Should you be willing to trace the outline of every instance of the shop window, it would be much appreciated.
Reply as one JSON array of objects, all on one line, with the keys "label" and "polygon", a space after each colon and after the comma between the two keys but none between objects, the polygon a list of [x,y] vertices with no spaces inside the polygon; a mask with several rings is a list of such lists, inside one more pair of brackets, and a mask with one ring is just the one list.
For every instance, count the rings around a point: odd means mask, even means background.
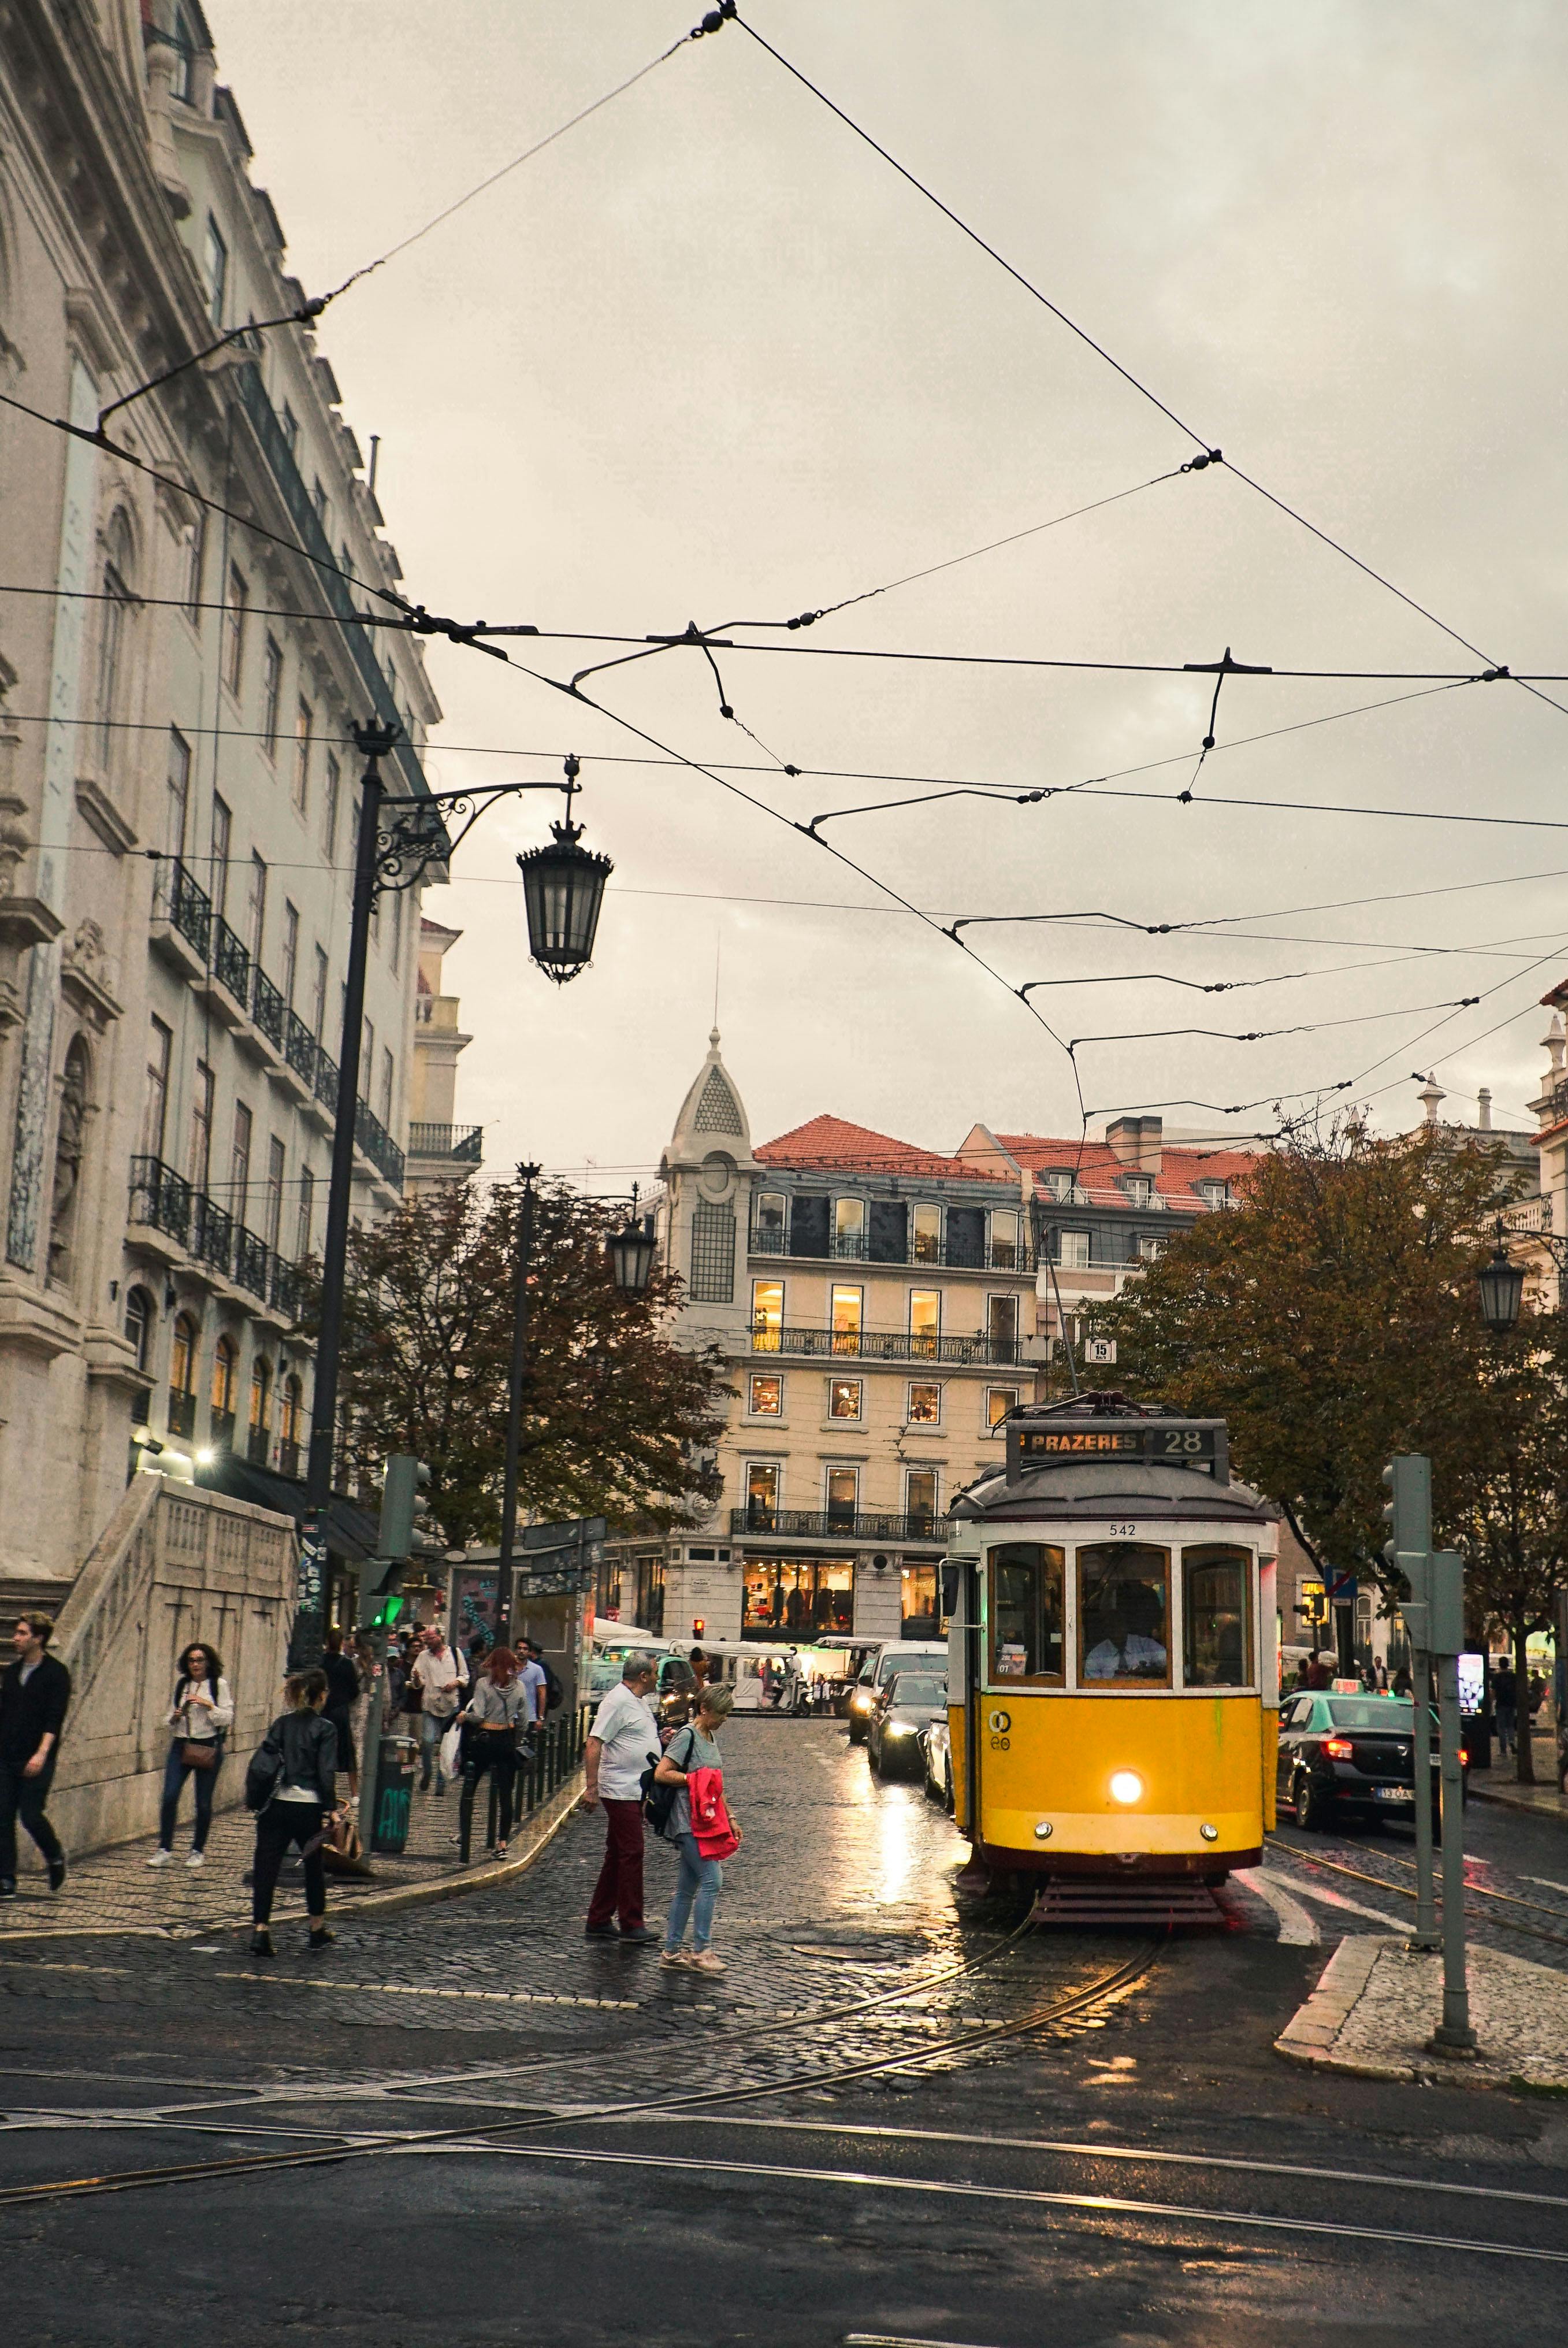
[{"label": "shop window", "polygon": [[939,1635],[938,1596],[938,1572],[934,1562],[905,1562],[901,1569],[901,1636],[905,1641],[934,1640]]},{"label": "shop window", "polygon": [[831,1322],[834,1353],[852,1354],[858,1351],[862,1326],[864,1291],[858,1287],[835,1285],[831,1292]]},{"label": "shop window", "polygon": [[857,1379],[834,1379],[829,1382],[829,1418],[858,1421],[862,1416],[863,1395],[863,1382]]},{"label": "shop window", "polygon": [[753,1281],[752,1297],[752,1334],[753,1350],[778,1352],[784,1313],[784,1282],[771,1281]]},{"label": "shop window", "polygon": [[912,1533],[934,1531],[938,1500],[938,1471],[932,1468],[907,1470],[906,1509]]},{"label": "shop window", "polygon": [[1006,1416],[1018,1406],[1018,1392],[1016,1388],[993,1386],[987,1389],[987,1428],[993,1433],[1001,1433]]},{"label": "shop window", "polygon": [[917,1358],[937,1359],[939,1342],[941,1301],[939,1291],[920,1289],[909,1291],[909,1332],[911,1354]]},{"label": "shop window", "polygon": [[1188,1687],[1244,1687],[1253,1682],[1249,1552],[1239,1548],[1214,1545],[1184,1548],[1182,1560],[1183,1583],[1184,1683]]},{"label": "shop window", "polygon": [[939,1203],[924,1202],[914,1205],[912,1211],[912,1259],[917,1262],[938,1263],[941,1256],[942,1211]]},{"label": "shop window", "polygon": [[749,1378],[748,1394],[748,1413],[754,1416],[780,1417],[783,1411],[783,1378],[777,1375],[753,1375]]},{"label": "shop window", "polygon": [[1017,1541],[992,1548],[988,1556],[991,1683],[1029,1681],[1061,1685],[1063,1677],[1064,1551],[1058,1546]]},{"label": "shop window", "polygon": [[754,1462],[748,1465],[746,1472],[746,1507],[748,1529],[773,1529],[776,1520],[781,1471],[777,1463]]},{"label": "shop window", "polygon": [[1168,1636],[1170,1551],[1143,1543],[1107,1543],[1081,1549],[1078,1553],[1079,1632],[1079,1681],[1085,1687],[1119,1684],[1170,1684]]},{"label": "shop window", "polygon": [[852,1468],[828,1468],[825,1477],[826,1518],[829,1529],[853,1530],[857,1511],[858,1488],[858,1469]]},{"label": "shop window", "polygon": [[847,1635],[854,1630],[853,1565],[850,1560],[783,1560],[748,1559],[743,1577],[743,1636],[804,1642],[827,1634]]},{"label": "shop window", "polygon": [[940,1423],[941,1386],[938,1383],[911,1382],[907,1387],[907,1423],[913,1425],[936,1425]]}]

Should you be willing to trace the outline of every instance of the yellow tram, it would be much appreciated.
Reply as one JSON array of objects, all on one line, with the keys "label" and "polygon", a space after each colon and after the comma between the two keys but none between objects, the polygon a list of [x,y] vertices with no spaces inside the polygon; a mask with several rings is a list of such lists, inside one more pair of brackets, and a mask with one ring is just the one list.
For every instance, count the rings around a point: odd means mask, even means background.
[{"label": "yellow tram", "polygon": [[1017,1409],[1006,1420],[1006,1472],[981,1478],[952,1503],[947,1577],[950,1625],[948,1696],[957,1822],[974,1846],[968,1885],[1009,1871],[1043,1879],[1041,1914],[1214,1916],[1207,1892],[1233,1869],[1259,1863],[1265,1829],[1273,1826],[1277,1710],[1276,1510],[1229,1475],[1225,1426],[1102,1393]]}]

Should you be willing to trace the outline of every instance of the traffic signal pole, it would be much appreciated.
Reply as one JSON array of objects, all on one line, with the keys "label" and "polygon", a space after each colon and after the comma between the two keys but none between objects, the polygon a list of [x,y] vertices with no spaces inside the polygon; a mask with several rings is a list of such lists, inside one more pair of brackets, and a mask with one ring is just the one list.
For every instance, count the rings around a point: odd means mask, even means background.
[{"label": "traffic signal pole", "polygon": [[1430,1662],[1423,1645],[1412,1647],[1413,1750],[1417,1884],[1417,1918],[1409,1944],[1412,1950],[1434,1952],[1440,1944],[1434,1899],[1433,1869],[1433,1825],[1430,1795]]},{"label": "traffic signal pole", "polygon": [[1471,2052],[1478,2043],[1470,2018],[1464,1929],[1463,1794],[1457,1653],[1440,1653],[1438,1663],[1441,1784],[1444,1982],[1442,2021],[1434,2034],[1434,2043],[1452,2052]]}]

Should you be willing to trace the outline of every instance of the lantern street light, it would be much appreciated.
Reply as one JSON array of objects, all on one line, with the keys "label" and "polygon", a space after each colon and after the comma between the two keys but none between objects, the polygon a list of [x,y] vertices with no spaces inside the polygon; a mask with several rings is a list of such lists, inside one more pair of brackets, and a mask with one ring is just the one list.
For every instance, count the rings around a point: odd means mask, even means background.
[{"label": "lantern street light", "polygon": [[608,1238],[607,1251],[617,1289],[630,1295],[645,1293],[651,1276],[656,1251],[654,1220],[651,1215],[639,1220],[637,1211],[638,1186],[633,1186],[630,1217],[625,1226]]},{"label": "lantern street light", "polygon": [[1489,1332],[1495,1336],[1506,1335],[1516,1327],[1520,1315],[1525,1276],[1522,1271],[1509,1262],[1504,1244],[1501,1219],[1497,1221],[1494,1252],[1490,1261],[1479,1269],[1478,1276],[1482,1318]]},{"label": "lantern street light", "polygon": [[[434,866],[445,865],[482,814],[497,801],[534,790],[563,790],[568,801],[567,821],[554,826],[555,844],[521,858],[531,957],[559,984],[579,973],[590,957],[610,860],[579,847],[580,829],[569,818],[580,765],[575,755],[566,758],[564,782],[517,781],[405,798],[386,796],[379,765],[400,738],[396,725],[354,726],[354,743],[364,757],[332,1159],[323,1247],[305,1505],[289,1667],[293,1672],[318,1663],[322,1643],[326,1512],[331,1500],[368,948],[372,916],[379,896],[417,889]],[[458,816],[466,819],[454,832],[448,822]]]}]

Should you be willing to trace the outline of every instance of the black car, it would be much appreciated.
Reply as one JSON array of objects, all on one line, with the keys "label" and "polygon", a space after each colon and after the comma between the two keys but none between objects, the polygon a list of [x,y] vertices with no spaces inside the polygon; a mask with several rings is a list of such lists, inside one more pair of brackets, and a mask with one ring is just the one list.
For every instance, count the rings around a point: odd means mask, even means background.
[{"label": "black car", "polygon": [[[1366,1819],[1402,1817],[1414,1826],[1414,1708],[1411,1701],[1383,1695],[1351,1696],[1317,1693],[1290,1696],[1281,1706],[1277,1766],[1278,1806],[1294,1811],[1296,1825],[1311,1832],[1327,1828],[1336,1818],[1352,1812]],[[1430,1772],[1433,1826],[1439,1819],[1440,1760],[1437,1716],[1432,1714]]]},{"label": "black car", "polygon": [[946,1682],[939,1673],[905,1671],[893,1673],[876,1702],[867,1735],[867,1753],[872,1768],[883,1777],[920,1776],[925,1772],[920,1734],[938,1715],[946,1719]]}]

